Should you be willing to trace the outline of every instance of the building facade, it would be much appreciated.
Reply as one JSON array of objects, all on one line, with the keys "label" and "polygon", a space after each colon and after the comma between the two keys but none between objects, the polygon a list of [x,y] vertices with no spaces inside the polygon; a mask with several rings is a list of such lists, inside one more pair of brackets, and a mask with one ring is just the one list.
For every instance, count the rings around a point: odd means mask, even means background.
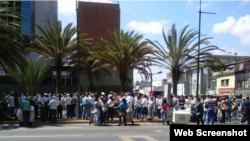
[{"label": "building facade", "polygon": [[227,95],[233,94],[234,96],[235,86],[235,75],[234,70],[227,70],[229,71],[224,71],[224,72],[217,75],[216,84],[216,94],[220,94]]},{"label": "building facade", "polygon": [[[110,37],[109,32],[115,30],[115,29],[120,30],[120,8],[119,4],[113,3],[105,3],[91,2],[87,2],[79,1],[78,4],[78,22],[79,34],[83,33],[87,33],[89,35],[86,37],[94,39],[92,41],[93,44],[97,42],[98,42],[99,38],[102,38],[106,40],[110,41]],[[118,73],[113,71],[114,70],[110,69],[111,76],[105,72],[101,72],[101,76],[99,80],[93,78],[93,81],[94,91],[99,93],[103,91],[107,93],[110,91],[120,92],[121,88],[120,81]],[[86,71],[82,71],[80,77],[80,84],[84,92],[85,91],[90,91],[90,82],[87,75]],[[131,84],[128,84],[125,89],[127,91],[133,91],[133,71],[131,71],[128,76],[131,81]]]}]

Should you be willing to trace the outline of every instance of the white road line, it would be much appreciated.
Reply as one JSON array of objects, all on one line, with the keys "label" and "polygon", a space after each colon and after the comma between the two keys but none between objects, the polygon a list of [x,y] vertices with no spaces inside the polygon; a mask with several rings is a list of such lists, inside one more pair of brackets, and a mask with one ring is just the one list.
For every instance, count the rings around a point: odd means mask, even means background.
[{"label": "white road line", "polygon": [[83,135],[48,135],[44,136],[0,136],[0,140],[2,138],[33,138],[44,137],[42,138],[46,137],[44,138],[58,137],[80,137]]}]

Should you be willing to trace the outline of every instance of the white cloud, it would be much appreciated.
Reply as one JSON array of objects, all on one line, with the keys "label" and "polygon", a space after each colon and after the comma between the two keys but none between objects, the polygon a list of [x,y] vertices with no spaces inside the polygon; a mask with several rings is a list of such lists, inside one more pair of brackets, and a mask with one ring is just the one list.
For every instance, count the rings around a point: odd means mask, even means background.
[{"label": "white cloud", "polygon": [[[213,54],[216,55],[235,55],[236,52],[237,54],[237,56],[248,56],[250,55],[246,52],[244,52],[237,50],[237,47],[221,47],[219,48],[225,51],[225,52],[218,50],[213,51]],[[231,52],[231,54],[228,53]]]},{"label": "white cloud", "polygon": [[161,20],[159,21],[152,21],[146,22],[132,21],[127,24],[127,25],[130,29],[138,31],[144,34],[157,34],[162,33],[162,28],[167,24],[170,22],[165,20]]},{"label": "white cloud", "polygon": [[[204,8],[208,7],[208,4],[204,3],[202,4],[201,5],[201,9],[206,9]],[[196,7],[199,9],[200,7],[200,5]]]},{"label": "white cloud", "polygon": [[221,23],[214,24],[212,32],[216,34],[227,33],[237,36],[240,40],[240,44],[245,45],[250,45],[250,34],[249,36],[250,30],[250,15],[246,15],[245,17],[240,17],[238,20],[238,21],[233,17],[228,17],[226,21]]},{"label": "white cloud", "polygon": [[243,4],[249,4],[250,2],[250,0],[242,0],[243,1],[239,4],[245,5]]},{"label": "white cloud", "polygon": [[188,25],[189,23],[189,21],[185,21],[184,24],[184,25]]},{"label": "white cloud", "polygon": [[187,8],[192,8],[193,6],[193,1],[195,0],[188,0],[187,4],[186,5]]},{"label": "white cloud", "polygon": [[66,16],[73,16],[71,15],[75,14],[76,10],[76,4],[75,0],[58,0],[58,13],[61,14],[62,14]]}]

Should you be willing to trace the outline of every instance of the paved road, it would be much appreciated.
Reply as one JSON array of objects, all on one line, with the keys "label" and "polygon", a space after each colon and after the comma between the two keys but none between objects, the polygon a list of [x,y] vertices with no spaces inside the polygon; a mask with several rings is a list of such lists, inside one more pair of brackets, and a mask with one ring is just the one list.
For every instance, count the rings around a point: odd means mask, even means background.
[{"label": "paved road", "polygon": [[169,126],[163,125],[161,124],[145,123],[139,125],[139,124],[123,126],[117,126],[117,124],[114,124],[106,126],[96,126],[84,124],[67,124],[45,125],[33,125],[33,127],[20,127],[16,125],[10,126],[6,126],[0,127],[0,140],[3,141],[50,141],[91,141],[165,141],[169,140]]}]

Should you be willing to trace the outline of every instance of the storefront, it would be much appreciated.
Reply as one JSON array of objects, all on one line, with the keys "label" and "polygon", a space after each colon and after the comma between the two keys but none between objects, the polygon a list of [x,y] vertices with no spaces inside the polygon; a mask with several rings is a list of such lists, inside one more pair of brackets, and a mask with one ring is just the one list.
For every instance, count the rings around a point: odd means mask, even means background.
[{"label": "storefront", "polygon": [[235,84],[235,94],[238,95],[242,94],[243,97],[250,96],[250,61],[247,61],[247,62],[236,65],[235,73],[236,77]]}]

